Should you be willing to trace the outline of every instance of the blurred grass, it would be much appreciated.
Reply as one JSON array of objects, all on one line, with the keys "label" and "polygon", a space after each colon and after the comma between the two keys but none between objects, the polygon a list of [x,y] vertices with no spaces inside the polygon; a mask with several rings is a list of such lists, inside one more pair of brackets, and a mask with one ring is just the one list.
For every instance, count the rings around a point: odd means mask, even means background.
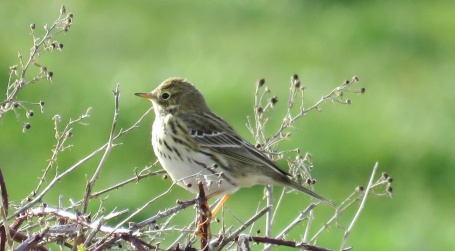
[{"label": "blurred grass", "polygon": [[[185,77],[198,86],[215,112],[225,118],[247,138],[251,139],[245,127],[246,116],[252,115],[254,82],[264,76],[268,85],[279,100],[279,106],[272,116],[278,116],[285,105],[289,79],[292,73],[298,73],[307,90],[307,104],[311,104],[344,80],[356,74],[367,91],[364,96],[352,96],[352,106],[324,104],[322,113],[312,113],[298,122],[294,137],[286,146],[311,152],[315,163],[314,177],[318,179],[317,191],[329,198],[340,199],[348,195],[356,185],[366,183],[375,160],[380,162],[380,170],[389,172],[394,178],[394,199],[371,197],[349,241],[358,250],[454,249],[455,229],[451,223],[455,216],[453,195],[455,122],[453,82],[455,71],[455,19],[453,13],[455,1],[372,1],[322,2],[298,1],[231,1],[189,2],[180,1],[79,1],[75,2],[53,1],[4,1],[0,3],[0,70],[1,92],[5,90],[8,77],[8,67],[17,63],[17,50],[26,55],[31,45],[28,25],[33,22],[39,27],[56,19],[61,3],[76,17],[68,35],[57,37],[65,46],[62,53],[48,53],[39,60],[55,73],[54,84],[41,83],[23,90],[19,100],[45,100],[45,115],[38,114],[31,119],[32,129],[23,135],[21,124],[12,113],[5,117],[0,127],[0,166],[5,174],[11,200],[18,201],[34,188],[54,144],[52,117],[59,113],[65,122],[83,113],[89,106],[93,107],[92,117],[87,120],[90,126],[76,126],[71,143],[76,147],[61,155],[59,167],[66,168],[105,142],[108,138],[113,104],[111,92],[119,82],[122,94],[119,127],[128,127],[149,107],[148,103],[135,97],[132,93],[151,90],[164,79],[173,76]],[[138,129],[121,140],[124,144],[113,151],[95,189],[101,189],[133,174],[134,167],[142,167],[154,161],[149,141],[149,128],[154,116],[149,116]],[[165,190],[170,183],[155,177],[110,194],[106,207],[111,210],[116,206],[133,210],[149,198]],[[93,160],[75,174],[65,179],[56,190],[44,199],[50,201],[62,193],[66,199],[82,197],[85,174],[90,176],[98,163]],[[239,191],[226,205],[234,211],[243,210],[249,197],[260,197],[261,187]],[[193,195],[175,188],[168,200],[163,200],[159,208],[150,209],[150,214],[172,204],[175,199],[190,199]],[[320,244],[334,248],[339,246],[342,229],[331,228],[328,238],[321,239]],[[272,121],[269,128],[272,133],[280,121]],[[257,205],[253,201],[245,211],[251,213]],[[293,218],[289,218],[280,219],[284,225]],[[297,199],[308,200],[302,196],[292,195]],[[194,217],[189,209],[187,217]]]}]

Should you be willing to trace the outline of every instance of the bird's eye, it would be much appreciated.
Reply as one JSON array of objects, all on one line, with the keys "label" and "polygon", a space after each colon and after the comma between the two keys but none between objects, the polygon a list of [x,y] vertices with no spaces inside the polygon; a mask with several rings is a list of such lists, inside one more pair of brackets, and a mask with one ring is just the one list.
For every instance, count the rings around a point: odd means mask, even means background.
[{"label": "bird's eye", "polygon": [[165,92],[166,93],[162,93],[161,96],[162,99],[165,100],[169,99],[170,95],[169,93]]}]

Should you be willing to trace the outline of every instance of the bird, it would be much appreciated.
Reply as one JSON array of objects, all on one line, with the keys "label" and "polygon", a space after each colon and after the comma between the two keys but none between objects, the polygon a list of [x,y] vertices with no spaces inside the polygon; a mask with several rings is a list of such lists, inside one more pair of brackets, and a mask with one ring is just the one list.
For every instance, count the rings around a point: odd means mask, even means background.
[{"label": "bird", "polygon": [[335,204],[297,182],[293,180],[291,175],[276,164],[262,152],[239,135],[229,123],[214,113],[208,106],[202,93],[192,84],[183,78],[174,77],[166,80],[160,84],[153,91],[146,93],[135,93],[135,95],[150,100],[153,106],[155,118],[152,126],[151,141],[154,152],[161,165],[167,172],[174,182],[196,195],[199,191],[198,185],[201,181],[204,185],[204,191],[207,198],[222,198],[214,213],[218,210],[230,196],[242,187],[250,187],[256,185],[274,185],[290,187],[313,197],[334,208]]}]

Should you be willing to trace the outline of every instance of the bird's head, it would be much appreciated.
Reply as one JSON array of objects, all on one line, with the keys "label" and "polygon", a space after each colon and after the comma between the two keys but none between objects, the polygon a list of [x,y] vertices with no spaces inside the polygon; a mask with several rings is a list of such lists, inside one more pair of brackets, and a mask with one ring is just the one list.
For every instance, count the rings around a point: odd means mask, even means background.
[{"label": "bird's head", "polygon": [[151,100],[153,104],[156,115],[162,115],[170,113],[174,114],[177,113],[182,113],[190,111],[193,112],[201,112],[208,111],[209,109],[203,96],[198,89],[184,79],[182,78],[169,78],[163,82],[154,90],[148,93],[135,93],[137,96]]}]

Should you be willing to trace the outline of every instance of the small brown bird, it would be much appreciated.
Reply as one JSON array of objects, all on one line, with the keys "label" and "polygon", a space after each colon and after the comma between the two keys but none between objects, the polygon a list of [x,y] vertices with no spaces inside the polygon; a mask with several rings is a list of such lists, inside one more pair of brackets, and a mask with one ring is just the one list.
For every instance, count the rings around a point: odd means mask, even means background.
[{"label": "small brown bird", "polygon": [[333,207],[333,203],[291,179],[291,175],[279,167],[265,155],[244,139],[225,121],[209,109],[201,92],[183,78],[170,78],[161,83],[156,89],[148,93],[136,93],[135,95],[151,100],[155,114],[155,119],[152,130],[152,145],[156,156],[163,167],[177,184],[194,193],[198,193],[198,182],[202,181],[208,198],[224,196],[223,203],[230,195],[242,187],[248,187],[259,184],[270,185],[288,186],[307,194]]}]

